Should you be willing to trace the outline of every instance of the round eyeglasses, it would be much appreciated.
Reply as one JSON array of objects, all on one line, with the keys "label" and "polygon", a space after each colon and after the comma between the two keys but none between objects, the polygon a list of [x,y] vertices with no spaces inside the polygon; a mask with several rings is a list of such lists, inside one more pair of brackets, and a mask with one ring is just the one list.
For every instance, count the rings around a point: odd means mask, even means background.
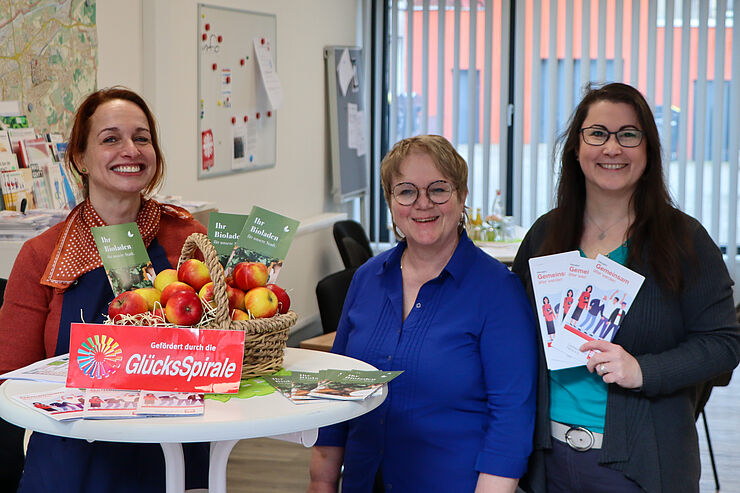
[{"label": "round eyeglasses", "polygon": [[[415,184],[408,182],[403,182],[394,186],[392,190],[392,194],[395,200],[399,205],[406,206],[411,206],[416,202],[419,196],[420,190]],[[452,195],[453,187],[450,183],[444,180],[438,180],[429,184],[426,188],[426,194],[429,200],[433,203],[439,205],[443,204],[449,201]]]},{"label": "round eyeglasses", "polygon": [[644,132],[635,128],[629,128],[611,132],[600,126],[591,126],[580,129],[582,135],[583,141],[587,144],[595,146],[602,146],[607,142],[613,133],[619,145],[628,148],[636,147],[641,144]]}]

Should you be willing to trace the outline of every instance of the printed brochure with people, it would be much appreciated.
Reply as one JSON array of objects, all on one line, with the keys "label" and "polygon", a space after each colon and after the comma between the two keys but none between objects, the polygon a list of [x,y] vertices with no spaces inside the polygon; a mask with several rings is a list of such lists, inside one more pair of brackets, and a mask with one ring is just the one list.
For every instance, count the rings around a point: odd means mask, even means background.
[{"label": "printed brochure with people", "polygon": [[581,257],[578,251],[574,251],[530,259],[530,270],[535,297],[538,308],[538,318],[548,369],[555,370],[585,365],[593,353],[580,351],[580,347],[586,342],[593,340],[612,340],[628,311],[644,280],[643,276],[602,255],[592,259]]}]

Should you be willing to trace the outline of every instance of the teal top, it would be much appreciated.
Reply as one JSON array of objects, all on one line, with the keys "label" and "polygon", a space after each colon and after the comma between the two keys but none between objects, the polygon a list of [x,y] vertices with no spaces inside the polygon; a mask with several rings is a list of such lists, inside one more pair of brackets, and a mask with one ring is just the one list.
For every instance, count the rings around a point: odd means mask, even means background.
[{"label": "teal top", "polygon": [[[584,427],[594,432],[603,433],[604,429],[607,399],[607,386],[598,374],[589,372],[586,366],[581,366],[561,370],[549,371],[550,407],[550,419],[565,424]],[[610,259],[623,265],[627,262],[628,250],[628,243],[626,242],[607,255]],[[584,251],[580,251],[581,256],[585,257]]]}]

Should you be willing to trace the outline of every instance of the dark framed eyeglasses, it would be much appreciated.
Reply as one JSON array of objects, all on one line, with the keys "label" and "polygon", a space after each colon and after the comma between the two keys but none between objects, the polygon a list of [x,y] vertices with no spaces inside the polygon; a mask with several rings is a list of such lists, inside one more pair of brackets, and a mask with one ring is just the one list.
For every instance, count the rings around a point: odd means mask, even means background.
[{"label": "dark framed eyeglasses", "polygon": [[[452,195],[454,188],[450,183],[445,180],[438,180],[431,183],[425,188],[428,199],[435,204],[440,205],[449,201]],[[392,194],[395,200],[399,205],[406,206],[411,206],[416,202],[420,194],[420,190],[415,184],[408,182],[403,182],[394,186],[392,190]]]},{"label": "dark framed eyeglasses", "polygon": [[621,129],[617,131],[611,132],[600,126],[591,126],[580,129],[580,132],[585,143],[594,146],[602,146],[608,141],[611,135],[615,135],[617,142],[623,147],[630,148],[639,146],[643,138],[644,132],[635,128],[631,128]]}]

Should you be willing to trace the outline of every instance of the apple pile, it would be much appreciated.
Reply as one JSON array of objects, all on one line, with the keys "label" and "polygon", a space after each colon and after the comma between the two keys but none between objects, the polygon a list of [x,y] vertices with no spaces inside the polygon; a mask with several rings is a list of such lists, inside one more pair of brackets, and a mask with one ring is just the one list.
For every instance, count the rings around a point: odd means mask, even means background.
[{"label": "apple pile", "polygon": [[[140,288],[121,293],[109,305],[108,316],[115,324],[127,316],[135,316],[141,314],[150,314],[158,321],[184,326],[197,325],[209,309],[215,308],[214,289],[206,263],[196,259],[189,259],[181,264],[179,269],[167,269],[158,273],[154,281],[154,287]],[[266,266],[255,262],[242,262],[235,267],[233,274],[227,281],[226,289],[230,313],[233,320],[245,320],[271,317],[277,313],[286,313],[290,305],[290,300],[285,290],[274,284],[267,284],[268,274]]]}]

